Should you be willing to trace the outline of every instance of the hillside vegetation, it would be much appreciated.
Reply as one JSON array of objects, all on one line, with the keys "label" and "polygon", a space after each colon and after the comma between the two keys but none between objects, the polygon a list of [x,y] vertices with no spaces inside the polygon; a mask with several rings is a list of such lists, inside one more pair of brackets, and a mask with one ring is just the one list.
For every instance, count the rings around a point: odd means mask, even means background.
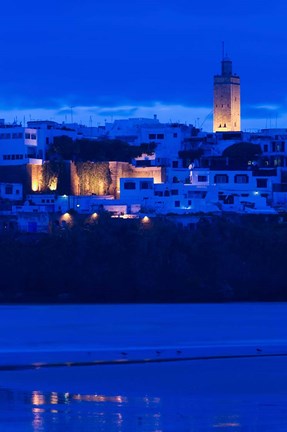
[{"label": "hillside vegetation", "polygon": [[279,223],[277,219],[266,221],[264,217],[245,217],[230,219],[220,217],[204,218],[196,225],[186,228],[180,227],[166,220],[155,220],[145,225],[139,220],[128,221],[111,219],[103,213],[94,224],[80,221],[70,228],[61,228],[56,225],[50,235],[3,235],[0,239],[0,262],[1,278],[0,301],[21,303],[104,302],[112,303],[133,302],[151,303],[156,302],[210,302],[233,301],[272,301],[287,300],[286,268],[287,248],[287,224]]}]

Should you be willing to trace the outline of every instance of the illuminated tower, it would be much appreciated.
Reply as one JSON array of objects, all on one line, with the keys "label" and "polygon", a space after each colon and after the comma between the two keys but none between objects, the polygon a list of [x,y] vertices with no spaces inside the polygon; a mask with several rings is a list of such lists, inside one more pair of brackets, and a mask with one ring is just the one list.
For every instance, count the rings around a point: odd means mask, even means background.
[{"label": "illuminated tower", "polygon": [[224,56],[221,62],[221,75],[214,75],[214,105],[213,128],[213,132],[241,131],[240,102],[240,77],[232,73],[232,62],[228,57]]}]

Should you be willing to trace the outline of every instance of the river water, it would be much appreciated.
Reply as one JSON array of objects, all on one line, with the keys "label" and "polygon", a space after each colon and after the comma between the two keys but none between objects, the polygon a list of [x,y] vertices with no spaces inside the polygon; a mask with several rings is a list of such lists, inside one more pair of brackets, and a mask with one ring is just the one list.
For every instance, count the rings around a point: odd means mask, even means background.
[{"label": "river water", "polygon": [[287,431],[287,304],[219,304],[215,305],[103,305],[81,306],[0,306],[0,430],[25,432],[54,431],[140,432],[253,431]]}]

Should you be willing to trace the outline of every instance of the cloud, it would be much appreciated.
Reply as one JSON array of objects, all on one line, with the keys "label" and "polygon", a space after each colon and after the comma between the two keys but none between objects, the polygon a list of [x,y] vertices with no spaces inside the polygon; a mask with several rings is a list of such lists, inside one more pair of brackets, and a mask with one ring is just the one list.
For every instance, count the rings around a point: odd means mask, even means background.
[{"label": "cloud", "polygon": [[119,117],[129,117],[133,116],[137,113],[138,109],[138,108],[134,107],[136,108],[124,108],[104,109],[99,109],[97,112],[98,115],[104,117],[112,116]]},{"label": "cloud", "polygon": [[243,105],[242,108],[242,119],[266,119],[279,117],[283,114],[281,106],[273,104],[259,104],[257,105]]}]

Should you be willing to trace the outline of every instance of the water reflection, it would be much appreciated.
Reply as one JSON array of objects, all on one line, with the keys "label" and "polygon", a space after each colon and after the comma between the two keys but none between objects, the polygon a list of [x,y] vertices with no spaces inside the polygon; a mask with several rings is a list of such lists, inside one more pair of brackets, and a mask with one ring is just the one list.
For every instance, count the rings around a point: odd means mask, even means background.
[{"label": "water reflection", "polygon": [[[141,398],[136,398],[130,401],[126,396],[118,395],[88,394],[81,394],[65,393],[33,391],[29,399],[26,394],[17,394],[25,405],[18,404],[19,410],[28,407],[30,401],[31,406],[33,432],[56,430],[60,430],[63,425],[69,426],[69,431],[78,430],[82,431],[97,427],[97,431],[110,432],[122,432],[126,430],[135,431],[139,431],[162,432],[160,407],[161,399],[156,397],[150,397],[146,395]],[[2,396],[6,390],[1,390]]]},{"label": "water reflection", "polygon": [[250,430],[263,432],[284,430],[280,426],[287,424],[286,400],[269,398],[268,402],[258,396],[252,399],[247,397],[231,399],[214,397],[178,395],[173,397],[164,394],[160,397],[147,395],[141,397],[107,394],[93,394],[46,392],[36,390],[29,393],[0,389],[0,430],[10,431],[7,425],[15,424],[15,431],[28,432],[61,432],[67,429],[71,432],[89,432],[93,430],[100,432],[184,432],[190,431],[203,432],[209,430],[238,432],[244,430]]}]

